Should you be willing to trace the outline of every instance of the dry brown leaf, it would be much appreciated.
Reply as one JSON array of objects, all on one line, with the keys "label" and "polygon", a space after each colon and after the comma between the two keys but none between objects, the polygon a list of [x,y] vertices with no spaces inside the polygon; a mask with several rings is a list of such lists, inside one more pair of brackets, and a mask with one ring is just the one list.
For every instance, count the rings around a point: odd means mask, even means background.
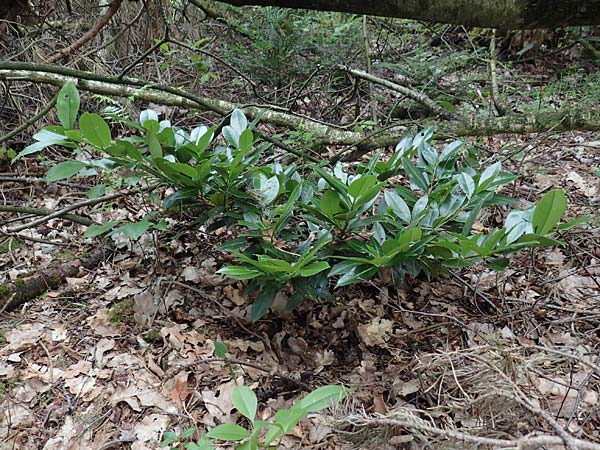
[{"label": "dry brown leaf", "polygon": [[370,323],[359,325],[357,329],[359,336],[364,343],[369,346],[384,345],[387,340],[389,340],[393,327],[393,322],[387,319],[376,318],[372,319]]},{"label": "dry brown leaf", "polygon": [[0,355],[5,355],[23,350],[36,343],[43,336],[45,329],[45,324],[38,322],[33,323],[27,323],[16,327],[6,332],[5,337],[8,344],[0,350]]},{"label": "dry brown leaf", "polygon": [[105,353],[115,348],[116,342],[114,339],[102,338],[96,345],[94,353],[94,357],[95,363],[98,368],[103,368],[105,361]]},{"label": "dry brown leaf", "polygon": [[232,393],[236,386],[243,384],[243,378],[240,377],[236,380],[232,380],[226,383],[220,385],[214,390],[205,389],[201,393],[201,397],[209,414],[203,418],[203,423],[211,427],[215,426],[218,423],[225,423],[231,421],[231,413],[234,407],[231,398]]}]

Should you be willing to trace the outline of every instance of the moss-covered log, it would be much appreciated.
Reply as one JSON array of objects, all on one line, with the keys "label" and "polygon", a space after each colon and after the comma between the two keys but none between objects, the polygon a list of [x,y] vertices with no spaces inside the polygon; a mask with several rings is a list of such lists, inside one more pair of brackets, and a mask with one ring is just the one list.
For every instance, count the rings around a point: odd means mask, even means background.
[{"label": "moss-covered log", "polygon": [[402,136],[408,132],[414,133],[425,126],[434,127],[438,135],[453,137],[480,136],[499,134],[520,134],[553,131],[557,132],[575,130],[600,131],[600,109],[582,109],[574,108],[558,110],[543,110],[494,118],[473,117],[450,121],[431,121],[407,125],[400,123],[394,126],[367,133],[350,131],[327,125],[304,116],[295,115],[266,106],[245,106],[218,99],[188,93],[179,89],[144,82],[140,80],[102,76],[63,67],[28,63],[0,62],[0,80],[18,80],[62,86],[66,81],[74,81],[80,90],[107,95],[131,98],[138,101],[177,106],[193,109],[214,111],[224,117],[235,108],[241,108],[249,118],[260,117],[261,122],[310,133],[313,137],[313,147],[317,148],[329,145],[353,147],[353,151],[347,154],[346,159],[353,159],[371,150],[384,147],[395,146]]},{"label": "moss-covered log", "polygon": [[96,250],[90,255],[83,257],[64,263],[57,267],[44,270],[37,274],[0,285],[0,311],[13,309],[38,296],[50,289],[54,289],[64,282],[67,277],[72,277],[76,276],[82,267],[89,270],[93,269],[101,262],[109,257],[113,253],[112,249],[108,247],[103,247]]},{"label": "moss-covered log", "polygon": [[508,29],[520,29],[553,28],[561,26],[596,25],[600,24],[600,2],[596,0],[429,0],[285,0],[221,0],[225,3],[237,6],[249,5],[286,7],[290,8],[345,12],[349,13],[402,18],[489,28]]}]

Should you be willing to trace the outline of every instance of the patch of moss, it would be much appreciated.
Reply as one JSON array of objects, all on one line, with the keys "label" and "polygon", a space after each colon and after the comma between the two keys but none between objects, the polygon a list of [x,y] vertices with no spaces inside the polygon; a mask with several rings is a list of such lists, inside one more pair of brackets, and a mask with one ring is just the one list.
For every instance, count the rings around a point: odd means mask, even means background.
[{"label": "patch of moss", "polygon": [[6,394],[13,390],[16,385],[15,381],[10,379],[6,380],[0,380],[0,397],[2,397]]},{"label": "patch of moss", "polygon": [[127,318],[133,314],[133,300],[126,299],[112,306],[109,311],[109,319],[111,323],[116,324],[120,324],[124,322]]},{"label": "patch of moss", "polygon": [[8,343],[4,332],[0,330],[0,348],[1,348],[7,345]]},{"label": "patch of moss", "polygon": [[2,284],[1,286],[0,284],[0,297],[4,297],[9,295],[13,292],[12,291],[6,284]]},{"label": "patch of moss", "polygon": [[14,239],[9,239],[4,242],[0,243],[0,254],[5,254],[19,249],[23,247],[24,243],[22,241]]},{"label": "patch of moss", "polygon": [[155,329],[149,329],[144,335],[144,340],[149,343],[154,344],[158,343],[162,341],[162,336],[161,336],[159,331]]},{"label": "patch of moss", "polygon": [[75,253],[72,251],[68,249],[62,248],[62,249],[58,251],[56,255],[57,259],[64,261],[70,261],[74,259],[75,259]]}]

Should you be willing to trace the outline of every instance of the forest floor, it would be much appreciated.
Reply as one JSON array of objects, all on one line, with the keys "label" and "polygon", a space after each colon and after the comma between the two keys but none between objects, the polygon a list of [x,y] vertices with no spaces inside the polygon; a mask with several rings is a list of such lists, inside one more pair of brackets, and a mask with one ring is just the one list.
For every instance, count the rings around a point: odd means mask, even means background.
[{"label": "forest floor", "polygon": [[[243,285],[214,273],[228,258],[214,247],[230,237],[228,229],[206,235],[183,216],[170,224],[179,234],[146,234],[135,244],[123,237],[114,239],[115,254],[93,269],[82,268],[66,282],[13,310],[0,310],[0,450],[70,450],[159,449],[166,433],[196,427],[199,432],[186,439],[188,444],[213,425],[243,420],[232,406],[231,393],[237,382],[254,388],[259,400],[259,416],[266,419],[316,387],[339,383],[352,389],[344,404],[305,419],[283,440],[281,449],[356,449],[600,449],[600,136],[594,132],[550,133],[473,139],[492,158],[510,157],[503,165],[521,177],[507,191],[526,208],[548,190],[561,187],[568,195],[570,218],[591,215],[591,220],[560,236],[564,247],[517,252],[505,272],[494,272],[482,266],[455,272],[436,280],[409,280],[397,287],[378,282],[350,286],[335,291],[335,303],[304,303],[292,312],[284,311],[285,298],[280,298],[266,318],[252,325],[248,317],[252,299],[243,294]],[[589,63],[581,71],[585,83],[574,86],[571,78],[555,76],[559,69],[577,70],[572,62],[582,55],[559,51],[538,63],[520,64],[517,70],[502,62],[500,77],[509,110],[536,109],[542,102],[555,105],[592,104],[596,109],[600,91],[597,65]],[[86,227],[57,219],[23,232],[30,240],[0,237],[0,283],[19,279],[95,251],[98,242],[82,238]],[[484,91],[488,67],[486,58],[458,52],[461,47],[475,46],[470,39],[429,49],[421,32],[413,45],[398,34],[394,69],[419,66],[422,86],[445,69],[439,85],[445,91],[465,80],[469,100],[460,105],[468,113],[487,110],[490,102]],[[47,168],[34,158],[10,166],[0,153],[0,177],[21,178],[21,182],[0,182],[0,204],[56,209],[84,198],[87,187],[23,182],[23,178],[42,177]],[[341,113],[355,111],[351,103],[332,104],[313,99],[322,91],[337,101],[327,90],[344,77],[331,75],[331,79],[317,79],[298,112],[338,123]],[[76,212],[103,223],[116,218],[139,219],[147,212],[145,198],[132,196],[119,198],[110,209],[81,209]],[[219,79],[209,94],[226,95],[247,104],[249,88],[240,93],[225,90],[243,89],[224,76],[236,77],[214,63]],[[21,121],[19,104],[0,110],[0,122],[11,127]],[[499,209],[475,223],[480,231],[502,221],[507,212]],[[190,68],[163,72],[165,83],[177,86],[188,83],[169,76],[189,77]],[[10,86],[22,90],[20,99],[31,100],[30,84]],[[14,214],[0,213],[0,226],[15,222]],[[380,96],[392,106],[401,96],[387,92]],[[225,359],[214,356],[223,343],[228,348]],[[20,137],[19,146],[30,144],[29,135]],[[423,53],[407,55],[409,44]],[[358,98],[357,106],[368,109],[368,103]],[[354,82],[341,87],[353,93]],[[37,92],[51,98],[51,90]],[[537,89],[550,80],[559,82]]]},{"label": "forest floor", "polygon": [[[523,252],[513,257],[508,270],[498,273],[481,268],[458,272],[434,281],[413,280],[400,287],[369,284],[337,290],[334,304],[304,304],[291,313],[277,309],[255,325],[248,322],[250,302],[239,283],[214,274],[225,256],[214,251],[214,244],[227,237],[227,229],[210,236],[190,229],[159,243],[152,234],[134,244],[125,239],[114,242],[118,249],[112,258],[91,271],[83,269],[58,289],[49,291],[15,311],[2,311],[0,318],[0,449],[158,449],[165,432],[197,427],[199,432],[218,423],[240,420],[229,397],[237,382],[254,388],[259,398],[259,416],[268,418],[310,389],[327,384],[342,384],[351,388],[350,398],[340,407],[307,418],[282,442],[282,448],[500,448],[484,438],[511,440],[524,436],[543,435],[546,443],[560,444],[564,429],[581,439],[600,443],[600,233],[596,225],[579,227],[562,236],[565,247]],[[506,161],[520,177],[511,193],[514,197],[532,200],[551,187],[567,191],[571,217],[598,213],[600,142],[591,132],[486,140],[489,150],[514,142],[520,162]],[[81,246],[84,227],[57,219],[27,232],[30,237],[63,245],[29,241],[4,243],[0,267],[2,279],[14,279],[76,256],[91,243]],[[52,209],[73,198],[73,188],[3,183],[0,190],[5,202],[17,201]],[[120,199],[112,210],[92,213],[91,218],[104,220],[139,214],[139,198]],[[226,344],[228,363],[214,356],[217,343]],[[16,166],[11,175],[32,174],[36,168]],[[495,217],[486,217],[478,225],[484,228]]]}]

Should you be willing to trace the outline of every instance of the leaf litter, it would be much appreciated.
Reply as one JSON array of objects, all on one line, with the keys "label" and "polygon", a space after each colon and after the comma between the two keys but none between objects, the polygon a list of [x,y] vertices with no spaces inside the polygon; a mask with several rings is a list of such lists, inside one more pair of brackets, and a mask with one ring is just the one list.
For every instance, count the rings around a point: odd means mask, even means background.
[{"label": "leaf litter", "polygon": [[[559,429],[566,430],[577,439],[600,444],[600,296],[600,238],[596,224],[566,233],[567,247],[516,255],[508,271],[497,273],[481,268],[434,281],[414,280],[397,288],[367,284],[336,291],[336,304],[304,304],[291,313],[276,308],[265,320],[253,325],[247,322],[251,300],[244,295],[242,285],[214,274],[223,258],[190,232],[181,241],[167,242],[158,247],[150,234],[136,243],[119,239],[123,251],[94,271],[81,271],[64,285],[0,318],[0,448],[47,449],[158,449],[165,432],[196,426],[200,432],[220,423],[241,420],[230,399],[237,382],[253,388],[259,398],[259,416],[266,419],[304,394],[303,390],[337,382],[353,389],[348,403],[305,419],[282,441],[282,448],[433,448],[437,449],[496,448],[485,439],[514,440],[533,435],[547,440],[547,448],[562,448]],[[536,194],[559,187],[568,191],[573,216],[595,213],[598,183],[588,170],[599,160],[580,162],[568,155],[579,151],[558,141],[531,149],[528,163],[546,170],[529,172],[515,188]],[[36,243],[11,251],[11,262],[2,265],[4,280],[44,268],[56,258],[60,247]],[[84,228],[55,221],[50,228],[32,233],[37,237],[71,242]],[[229,364],[214,354],[218,342],[227,345]],[[129,212],[116,208],[114,214],[127,217]],[[56,203],[50,196],[39,203]]]}]

